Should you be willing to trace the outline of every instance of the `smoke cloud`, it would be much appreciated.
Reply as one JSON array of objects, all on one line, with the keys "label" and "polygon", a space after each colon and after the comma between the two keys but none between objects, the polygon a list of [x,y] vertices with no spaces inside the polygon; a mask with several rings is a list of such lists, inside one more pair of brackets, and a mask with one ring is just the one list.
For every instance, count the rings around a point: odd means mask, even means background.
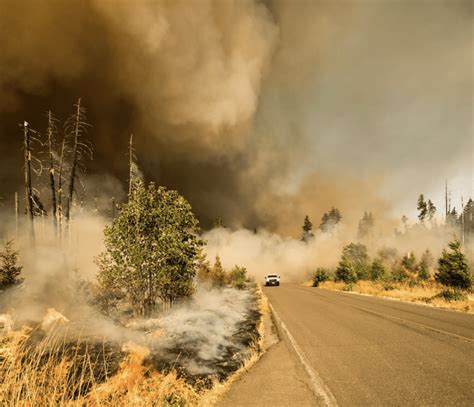
[{"label": "smoke cloud", "polygon": [[44,111],[51,108],[61,120],[70,112],[72,103],[81,95],[88,111],[96,157],[88,166],[92,174],[107,174],[125,184],[127,177],[126,147],[129,134],[134,132],[138,159],[146,177],[183,193],[191,202],[205,229],[220,215],[229,227],[262,227],[294,237],[306,212],[316,220],[332,205],[342,208],[346,221],[354,224],[366,210],[399,217],[402,212],[412,216],[417,195],[422,192],[430,196],[441,211],[444,178],[453,179],[453,205],[459,206],[458,197],[472,195],[472,50],[471,27],[473,12],[470,0],[394,2],[269,0],[265,1],[119,1],[3,0],[0,5],[2,55],[0,59],[0,179],[4,206],[12,207],[12,195],[21,185],[21,156],[18,124],[27,119],[35,129],[45,130]]}]

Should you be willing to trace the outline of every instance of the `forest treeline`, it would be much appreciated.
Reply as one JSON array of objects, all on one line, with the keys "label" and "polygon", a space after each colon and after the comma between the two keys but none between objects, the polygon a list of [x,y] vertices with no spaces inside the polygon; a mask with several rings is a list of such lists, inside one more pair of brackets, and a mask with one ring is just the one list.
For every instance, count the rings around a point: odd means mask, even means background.
[{"label": "forest treeline", "polygon": [[[417,202],[418,224],[408,226],[408,217],[402,216],[403,229],[393,231],[399,236],[430,227],[432,232],[446,237],[455,235],[436,262],[429,248],[424,251],[418,261],[413,250],[401,255],[394,247],[385,247],[377,251],[373,258],[369,257],[368,248],[377,237],[375,230],[375,218],[371,212],[365,212],[358,224],[357,241],[344,245],[337,268],[333,269],[318,267],[312,276],[312,285],[317,287],[323,282],[331,280],[347,283],[345,289],[351,291],[352,285],[360,281],[380,282],[386,290],[394,289],[392,283],[405,283],[412,287],[431,281],[435,281],[447,288],[440,294],[448,300],[468,298],[466,293],[472,291],[473,279],[467,254],[473,256],[466,248],[471,248],[474,236],[474,202],[470,198],[459,215],[455,208],[446,208],[445,224],[438,224],[434,219],[437,209],[431,200],[426,201],[424,195],[420,194]],[[337,208],[332,208],[322,215],[318,233],[334,234],[343,215]],[[308,243],[314,238],[313,225],[308,216],[304,217],[301,240]]]}]

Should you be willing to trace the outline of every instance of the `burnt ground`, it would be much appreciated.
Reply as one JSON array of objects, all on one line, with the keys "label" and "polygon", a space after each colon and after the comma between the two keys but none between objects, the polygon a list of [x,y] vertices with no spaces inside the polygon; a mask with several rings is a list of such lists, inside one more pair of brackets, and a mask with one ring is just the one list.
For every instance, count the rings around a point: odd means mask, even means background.
[{"label": "burnt ground", "polygon": [[[259,345],[260,334],[258,330],[258,326],[261,316],[258,303],[259,297],[254,287],[251,291],[243,318],[237,325],[235,330],[228,335],[218,347],[220,355],[212,359],[205,359],[199,356],[199,348],[206,341],[206,337],[198,338],[192,336],[188,337],[184,336],[176,339],[172,346],[156,349],[151,349],[150,355],[145,362],[157,370],[166,373],[172,370],[176,370],[178,377],[182,378],[197,389],[210,388],[214,379],[223,381],[239,369],[251,355],[255,351],[260,352]],[[199,366],[203,373],[196,373],[193,369],[189,369],[189,366]]]},{"label": "burnt ground", "polygon": [[[259,351],[258,346],[260,335],[258,331],[258,326],[261,316],[258,303],[258,295],[256,288],[250,288],[245,311],[240,322],[229,332],[222,344],[218,344],[218,355],[212,359],[204,359],[199,356],[199,350],[201,346],[205,346],[205,338],[184,335],[171,341],[167,341],[167,347],[158,341],[154,347],[153,342],[146,344],[150,349],[150,354],[144,361],[145,366],[165,374],[171,371],[176,371],[178,376],[198,390],[210,388],[215,379],[223,381],[239,369],[250,356],[252,352]],[[23,362],[38,361],[40,366],[52,359],[60,361],[65,358],[71,362],[71,368],[67,378],[73,381],[77,378],[82,377],[81,387],[71,386],[70,398],[75,398],[88,392],[94,383],[102,383],[119,371],[120,363],[126,354],[122,349],[123,343],[111,341],[104,341],[103,337],[89,337],[71,339],[64,330],[53,338],[41,329],[39,323],[28,323],[31,332],[23,347]],[[191,366],[199,366],[199,372],[194,371]],[[88,369],[92,366],[92,372]]]}]

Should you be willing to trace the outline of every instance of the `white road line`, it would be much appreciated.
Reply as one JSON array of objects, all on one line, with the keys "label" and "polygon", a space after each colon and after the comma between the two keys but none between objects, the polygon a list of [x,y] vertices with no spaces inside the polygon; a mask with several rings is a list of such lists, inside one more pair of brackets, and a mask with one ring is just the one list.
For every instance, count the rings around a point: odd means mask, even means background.
[{"label": "white road line", "polygon": [[293,336],[289,331],[285,324],[278,315],[272,304],[269,304],[275,319],[281,327],[289,339],[292,346],[299,358],[302,364],[309,375],[313,391],[323,399],[326,406],[333,407],[337,407],[337,402],[335,398],[331,392],[324,383],[321,378],[318,374],[310,365],[305,355]]}]

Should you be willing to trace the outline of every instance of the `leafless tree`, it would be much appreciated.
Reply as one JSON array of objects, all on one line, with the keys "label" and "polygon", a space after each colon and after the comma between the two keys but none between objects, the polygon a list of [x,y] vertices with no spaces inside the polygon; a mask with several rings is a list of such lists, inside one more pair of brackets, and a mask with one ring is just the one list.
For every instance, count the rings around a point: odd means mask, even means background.
[{"label": "leafless tree", "polygon": [[[37,132],[29,127],[29,123],[26,120],[21,126],[23,130],[24,168],[25,196],[26,202],[26,211],[29,221],[29,232],[33,245],[35,241],[34,216],[38,208],[39,199],[32,185],[32,172],[34,171],[39,174],[42,170],[41,161],[33,157],[32,150],[32,141],[39,141]],[[33,161],[39,165],[39,169],[35,169],[32,164]]]},{"label": "leafless tree", "polygon": [[81,104],[81,100],[80,97],[75,105],[75,113],[68,118],[65,124],[65,137],[69,140],[72,151],[72,155],[71,159],[67,198],[67,203],[65,217],[68,224],[71,217],[71,209],[73,202],[73,197],[75,190],[75,185],[78,169],[79,169],[84,158],[85,157],[92,159],[92,145],[86,138],[87,134],[87,130],[90,126],[86,120],[86,110]]},{"label": "leafless tree", "polygon": [[58,226],[57,211],[57,194],[56,190],[55,169],[56,154],[55,153],[55,137],[57,133],[57,125],[56,127],[57,120],[53,116],[50,109],[48,112],[47,140],[48,155],[49,175],[49,180],[51,192],[52,206],[52,214],[53,222],[55,233],[57,233]]},{"label": "leafless tree", "polygon": [[58,225],[58,229],[59,237],[61,237],[62,233],[63,207],[62,201],[63,193],[63,180],[64,176],[63,172],[64,168],[64,162],[66,143],[66,138],[63,138],[60,155],[59,161],[58,172],[58,176],[57,199],[57,209]]}]

